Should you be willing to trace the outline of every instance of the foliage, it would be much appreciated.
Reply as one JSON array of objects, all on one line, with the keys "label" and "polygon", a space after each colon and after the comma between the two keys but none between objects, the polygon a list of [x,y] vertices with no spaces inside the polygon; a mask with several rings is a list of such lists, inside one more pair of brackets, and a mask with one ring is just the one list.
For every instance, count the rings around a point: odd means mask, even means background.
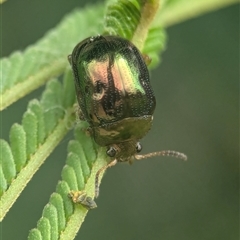
[{"label": "foliage", "polygon": [[[165,49],[166,39],[165,27],[191,17],[194,17],[204,12],[221,7],[237,1],[226,1],[206,0],[200,2],[196,0],[190,3],[186,0],[163,1],[162,8],[158,8],[159,1],[132,0],[128,1],[120,0],[115,2],[110,1],[106,9],[101,5],[90,6],[80,10],[75,10],[63,19],[61,23],[36,43],[22,52],[18,51],[13,53],[7,58],[1,59],[1,87],[0,92],[2,101],[0,108],[2,110],[13,103],[46,83],[46,87],[40,100],[34,99],[30,101],[27,110],[23,115],[21,124],[14,123],[9,134],[10,144],[1,138],[0,143],[1,158],[0,163],[0,203],[2,210],[0,214],[0,219],[2,220],[24,188],[41,165],[75,123],[75,96],[72,77],[66,57],[80,40],[92,35],[99,33],[118,35],[133,41],[144,54],[148,54],[152,58],[151,69],[160,63],[160,54]],[[105,149],[96,145],[84,130],[88,126],[80,121],[76,126],[74,132],[74,140],[69,141],[67,161],[62,171],[62,179],[58,184],[55,191],[51,196],[49,202],[45,207],[41,219],[37,222],[37,227],[30,232],[29,239],[73,239],[89,210],[80,205],[74,204],[68,197],[69,190],[83,190],[92,198],[94,194],[94,180],[97,170],[106,164],[108,160],[104,153]]]}]

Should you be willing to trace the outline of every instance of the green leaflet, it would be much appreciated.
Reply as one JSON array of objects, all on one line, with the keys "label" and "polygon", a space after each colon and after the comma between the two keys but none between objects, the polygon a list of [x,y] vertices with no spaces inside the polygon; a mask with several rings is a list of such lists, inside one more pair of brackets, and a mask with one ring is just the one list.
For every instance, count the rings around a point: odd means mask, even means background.
[{"label": "green leaflet", "polygon": [[[0,160],[2,175],[1,173],[0,191],[1,195],[0,202],[2,209],[0,217],[1,220],[34,174],[47,157],[70,129],[75,119],[73,107],[75,100],[75,95],[73,83],[67,70],[63,84],[54,79],[47,84],[47,86],[40,101],[35,99],[30,102],[27,110],[23,116],[22,125],[14,123],[10,131],[10,145],[4,140],[0,140],[1,156]],[[66,102],[62,100],[66,94],[72,94],[71,101]]]},{"label": "green leaflet", "polygon": [[[94,141],[84,129],[89,125],[85,122],[79,122],[75,129],[75,140],[69,141],[67,160],[62,172],[62,179],[58,184],[56,188],[56,192],[52,194],[48,204],[45,207],[43,211],[43,217],[38,221],[37,228],[40,232],[42,236],[49,235],[48,222],[51,227],[51,239],[60,239],[71,234],[75,235],[76,234],[88,211],[87,209],[80,204],[74,204],[68,196],[71,190],[84,190],[88,196],[93,198],[94,196],[95,184],[94,186],[96,172],[101,167],[107,164],[106,159],[105,148],[97,147]],[[28,239],[34,239],[31,231]],[[46,229],[41,226],[44,224],[48,225]],[[90,151],[91,158],[88,157]],[[83,151],[84,148],[88,154]]]}]

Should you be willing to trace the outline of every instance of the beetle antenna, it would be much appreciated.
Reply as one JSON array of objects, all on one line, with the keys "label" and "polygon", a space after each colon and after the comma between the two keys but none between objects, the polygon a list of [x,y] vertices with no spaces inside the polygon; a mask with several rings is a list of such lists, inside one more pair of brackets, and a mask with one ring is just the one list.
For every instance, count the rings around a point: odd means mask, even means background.
[{"label": "beetle antenna", "polygon": [[148,153],[149,154],[139,155],[135,155],[135,159],[138,160],[140,160],[152,157],[159,156],[168,156],[177,158],[181,159],[185,161],[187,160],[187,156],[184,154],[176,151],[168,150],[164,150],[164,151]]},{"label": "beetle antenna", "polygon": [[112,166],[116,165],[117,161],[117,159],[114,160],[106,165],[107,166],[104,166],[97,171],[95,178],[95,197],[96,199],[99,195],[99,175],[103,172],[108,168],[112,167]]}]

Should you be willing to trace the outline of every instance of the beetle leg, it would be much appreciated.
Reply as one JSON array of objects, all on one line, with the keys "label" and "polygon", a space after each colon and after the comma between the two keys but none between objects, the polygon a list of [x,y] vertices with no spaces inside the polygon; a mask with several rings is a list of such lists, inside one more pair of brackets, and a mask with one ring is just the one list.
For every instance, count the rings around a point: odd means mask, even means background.
[{"label": "beetle leg", "polygon": [[81,128],[81,131],[87,136],[88,136],[92,137],[93,133],[93,132],[91,127],[87,127],[85,128]]},{"label": "beetle leg", "polygon": [[143,59],[147,66],[151,64],[150,63],[152,62],[152,59],[146,54],[142,54]]},{"label": "beetle leg", "polygon": [[71,66],[72,64],[72,55],[70,55],[72,54],[68,55],[68,60]]},{"label": "beetle leg", "polygon": [[85,120],[84,116],[80,108],[76,102],[74,105],[74,106],[77,117],[78,120],[86,121]]},{"label": "beetle leg", "polygon": [[70,198],[71,198],[74,203],[77,203],[82,205],[86,208],[89,209],[93,209],[97,207],[96,203],[95,202],[91,197],[87,196],[87,194],[85,192],[81,191],[70,191],[68,195],[69,197]]},{"label": "beetle leg", "polygon": [[105,166],[99,169],[97,173],[96,172],[95,181],[95,197],[96,199],[99,195],[99,175],[103,172],[108,168],[113,166],[116,165],[117,161],[117,159],[113,160],[113,161],[109,163]]}]

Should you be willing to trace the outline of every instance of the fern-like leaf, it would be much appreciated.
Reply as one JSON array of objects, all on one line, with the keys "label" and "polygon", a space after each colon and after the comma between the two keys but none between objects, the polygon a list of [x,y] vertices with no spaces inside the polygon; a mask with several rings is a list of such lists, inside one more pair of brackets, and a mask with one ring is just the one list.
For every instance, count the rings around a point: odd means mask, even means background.
[{"label": "fern-like leaf", "polygon": [[165,48],[166,36],[165,32],[161,26],[151,27],[151,22],[154,16],[158,9],[159,1],[149,1],[135,0],[129,1],[121,0],[116,2],[109,5],[106,12],[104,27],[104,33],[107,34],[120,36],[127,39],[131,40],[142,52],[150,57],[152,61],[149,67],[152,68],[156,66],[160,61],[160,54]]},{"label": "fern-like leaf", "polygon": [[[120,0],[113,4],[109,5],[105,18],[104,27],[102,27],[103,7],[97,6],[75,11],[68,16],[54,29],[33,46],[29,47],[23,52],[15,52],[8,58],[1,59],[0,63],[2,72],[0,82],[1,82],[0,97],[3,100],[0,107],[2,109],[41,85],[53,77],[61,75],[68,64],[66,57],[78,42],[88,36],[102,33],[118,35],[129,39],[144,53],[150,55],[154,67],[159,60],[159,54],[164,48],[166,39],[163,27],[184,19],[180,13],[185,11],[187,17],[192,17],[193,9],[195,15],[200,14],[203,8],[198,13],[199,3],[208,5],[207,0],[190,2],[186,0],[172,1],[164,0],[163,11],[159,11],[153,25],[151,23],[158,8],[158,0],[132,0],[128,1]],[[67,70],[63,86],[55,79],[48,83],[45,91],[40,101],[34,100],[30,102],[27,110],[23,117],[22,124],[13,124],[10,133],[10,144],[4,140],[0,141],[1,158],[0,165],[0,192],[1,198],[0,203],[1,207],[0,218],[2,219],[31,177],[69,129],[74,120],[72,106],[75,100],[75,96],[72,84],[71,73]],[[42,216],[35,229],[31,230],[28,239],[67,239],[73,239],[85,217],[88,210],[80,205],[74,204],[68,196],[71,190],[80,191],[85,191],[88,197],[94,197],[94,182],[96,173],[106,162],[105,149],[97,147],[90,137],[82,129],[87,127],[81,122],[75,131],[75,139],[69,142],[66,165],[62,171],[62,177],[44,210]],[[230,4],[225,0],[211,0],[210,2],[219,1],[219,5]],[[229,2],[237,2],[237,0],[229,0]]]},{"label": "fern-like leaf", "polygon": [[[68,153],[66,163],[62,171],[62,179],[58,184],[56,188],[56,192],[52,194],[48,203],[43,210],[43,214],[38,223],[36,229],[31,230],[28,239],[35,239],[34,233],[40,232],[42,239],[73,239],[82,223],[88,211],[88,209],[79,204],[74,204],[68,196],[71,190],[78,191],[80,190],[85,192],[88,196],[92,198],[94,197],[95,184],[95,176],[98,169],[107,164],[106,159],[105,148],[98,147],[86,131],[87,126],[88,126],[86,122],[80,122],[75,129],[75,139],[69,142],[68,149]],[[46,228],[42,227],[46,225]]]},{"label": "fern-like leaf", "polygon": [[[73,204],[71,199],[65,197],[72,191],[82,191],[86,193],[88,197],[94,197],[94,191],[95,187],[94,183],[96,173],[102,166],[106,165],[106,155],[102,148],[97,146],[90,136],[88,136],[84,130],[87,126],[82,121],[75,130],[75,139],[70,141],[68,145],[68,154],[66,164],[61,172],[62,180],[58,185],[54,194],[58,194],[62,197],[59,202],[55,201],[55,205],[61,206],[62,201],[64,204],[64,214],[60,212],[56,211],[56,206],[54,209],[51,197],[49,202],[44,209],[42,218],[40,219],[36,229],[34,229],[30,232],[29,239],[35,239],[31,237],[35,232],[40,231],[42,237],[47,235],[57,239],[72,239],[74,238],[86,215],[88,210],[81,205]],[[115,34],[130,39],[130,40],[138,35],[141,38],[146,40],[147,36],[140,35],[147,32],[144,30],[143,32],[139,31],[140,20],[146,16],[145,11],[147,11],[145,1],[124,1],[120,0],[116,4],[110,5],[107,11],[105,26],[105,34]],[[154,48],[162,50],[164,45],[165,36],[162,30],[158,28],[150,31],[149,38],[147,42],[145,51],[150,52],[154,52]],[[156,41],[151,49],[151,42],[156,36],[160,37],[160,41]],[[129,16],[132,16],[133,22],[129,29],[128,26]],[[44,224],[47,224],[47,228],[46,232],[41,226],[44,218]],[[122,25],[117,28],[118,23],[121,18]],[[65,223],[65,229],[62,229],[62,224],[60,228],[60,223]],[[51,214],[46,214],[46,207]],[[51,232],[49,233],[48,222],[50,225]],[[155,7],[155,1],[153,1],[153,5],[149,7]],[[150,28],[149,20],[147,20],[148,24]],[[155,33],[159,30],[160,34]],[[56,235],[56,231],[58,231],[58,236]],[[148,18],[152,19],[152,16]]]},{"label": "fern-like leaf", "polygon": [[14,52],[10,57],[1,59],[0,62],[1,70],[0,81],[1,85],[0,92],[0,99],[2,99],[0,110],[4,109],[11,104],[40,86],[52,78],[62,74],[68,64],[66,58],[71,52],[76,43],[90,35],[95,35],[103,31],[100,24],[103,13],[103,7],[97,6],[94,8],[87,8],[80,11],[75,11],[64,18],[62,22],[53,30],[46,35],[34,45],[29,47],[23,52]]},{"label": "fern-like leaf", "polygon": [[110,4],[107,9],[107,11],[105,17],[105,26],[104,30],[105,30],[104,34],[120,36],[127,39],[132,39],[134,32],[136,29],[140,21],[141,15],[141,7],[138,1],[128,1],[120,0]]},{"label": "fern-like leaf", "polygon": [[[75,119],[75,115],[73,107],[75,100],[75,94],[71,75],[67,69],[64,79],[63,87],[60,82],[54,79],[48,83],[40,101],[35,99],[30,102],[26,111],[23,116],[22,125],[14,123],[10,131],[10,145],[4,140],[0,140],[1,156],[0,162],[2,174],[1,175],[0,190],[1,196],[0,203],[1,207],[0,218],[2,220],[4,216],[24,188],[33,175],[44,161],[70,129]],[[66,95],[70,96],[69,100],[64,100]]]},{"label": "fern-like leaf", "polygon": [[161,27],[155,27],[157,28],[151,27],[149,30],[147,38],[144,44],[143,50],[142,52],[150,57],[151,61],[151,62],[148,67],[151,69],[155,67],[160,63],[161,59],[161,53],[165,50],[166,44],[166,34],[165,30]]}]

